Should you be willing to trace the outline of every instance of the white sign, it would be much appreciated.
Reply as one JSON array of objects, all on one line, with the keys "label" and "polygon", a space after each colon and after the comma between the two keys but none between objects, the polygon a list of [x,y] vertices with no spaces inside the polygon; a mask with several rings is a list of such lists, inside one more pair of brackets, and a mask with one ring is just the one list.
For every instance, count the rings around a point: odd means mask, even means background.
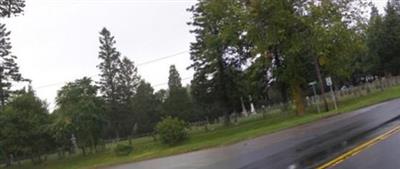
[{"label": "white sign", "polygon": [[311,82],[310,81],[309,85],[312,86],[316,85],[318,83],[315,81]]},{"label": "white sign", "polygon": [[332,86],[332,81],[331,77],[327,77],[326,80],[325,78],[327,86]]}]

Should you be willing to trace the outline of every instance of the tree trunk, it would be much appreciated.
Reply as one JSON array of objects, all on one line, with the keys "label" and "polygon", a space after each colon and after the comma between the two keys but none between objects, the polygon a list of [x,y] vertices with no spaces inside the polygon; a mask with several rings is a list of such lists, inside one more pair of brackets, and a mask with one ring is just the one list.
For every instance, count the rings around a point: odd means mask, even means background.
[{"label": "tree trunk", "polygon": [[115,139],[119,141],[120,139],[120,134],[119,130],[120,126],[119,128],[119,123],[115,123],[114,126],[115,126],[114,130],[115,128]]},{"label": "tree trunk", "polygon": [[0,99],[1,109],[3,112],[5,105],[5,96],[3,84],[3,67],[0,67]]},{"label": "tree trunk", "polygon": [[220,56],[217,58],[217,62],[218,66],[217,68],[220,73],[219,77],[218,77],[221,93],[220,100],[219,100],[222,104],[224,112],[224,124],[225,126],[229,126],[230,124],[230,116],[232,107],[231,106],[228,94],[226,83],[226,75],[224,63],[222,56]]},{"label": "tree trunk", "polygon": [[229,112],[225,112],[224,115],[224,126],[229,126],[230,124],[230,113]]},{"label": "tree trunk", "polygon": [[318,57],[315,57],[315,64],[314,62],[315,67],[318,80],[320,85],[318,86],[320,86],[320,90],[321,94],[324,104],[325,111],[329,111],[329,109],[325,93],[324,84],[320,70],[320,66],[319,62]]},{"label": "tree trunk", "polygon": [[86,148],[85,147],[81,147],[82,153],[84,157],[86,154]]},{"label": "tree trunk", "polygon": [[6,155],[5,164],[6,167],[10,167],[12,163],[11,159],[9,155]]},{"label": "tree trunk", "polygon": [[302,90],[299,84],[292,84],[291,86],[293,98],[294,103],[295,103],[296,109],[296,113],[299,117],[300,116],[304,115],[305,109],[304,101],[303,97]]}]

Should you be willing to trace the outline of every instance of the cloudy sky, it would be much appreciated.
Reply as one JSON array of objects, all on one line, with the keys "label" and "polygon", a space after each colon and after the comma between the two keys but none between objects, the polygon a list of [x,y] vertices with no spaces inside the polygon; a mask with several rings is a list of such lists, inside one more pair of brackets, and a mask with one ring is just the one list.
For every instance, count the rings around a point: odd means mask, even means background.
[{"label": "cloudy sky", "polygon": [[[96,66],[99,62],[98,58],[99,44],[99,32],[103,27],[107,27],[115,37],[117,42],[116,46],[123,56],[127,56],[138,65],[140,75],[157,89],[165,88],[168,80],[168,73],[169,65],[175,64],[185,83],[190,82],[193,72],[186,69],[190,64],[189,53],[189,43],[195,39],[189,32],[191,28],[186,24],[191,18],[191,14],[185,10],[194,4],[197,0],[26,0],[25,15],[1,21],[7,23],[7,28],[12,31],[11,35],[13,47],[12,52],[19,57],[18,60],[23,76],[32,80],[32,84],[39,97],[53,103],[56,92],[64,83],[85,76],[89,76],[96,80],[99,72]],[[373,0],[381,10],[385,4],[387,0]],[[51,109],[55,106],[51,104]]]}]

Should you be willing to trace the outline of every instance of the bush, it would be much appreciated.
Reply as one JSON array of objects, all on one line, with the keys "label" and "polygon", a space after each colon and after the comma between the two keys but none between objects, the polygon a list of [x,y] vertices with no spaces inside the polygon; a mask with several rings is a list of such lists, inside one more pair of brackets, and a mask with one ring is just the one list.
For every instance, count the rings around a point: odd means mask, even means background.
[{"label": "bush", "polygon": [[187,126],[185,122],[176,118],[168,117],[159,122],[156,126],[156,131],[159,136],[161,143],[172,146],[177,144],[187,139],[188,135],[187,130]]},{"label": "bush", "polygon": [[123,144],[118,144],[114,149],[115,154],[118,156],[126,156],[130,154],[133,150],[133,147],[131,145]]}]

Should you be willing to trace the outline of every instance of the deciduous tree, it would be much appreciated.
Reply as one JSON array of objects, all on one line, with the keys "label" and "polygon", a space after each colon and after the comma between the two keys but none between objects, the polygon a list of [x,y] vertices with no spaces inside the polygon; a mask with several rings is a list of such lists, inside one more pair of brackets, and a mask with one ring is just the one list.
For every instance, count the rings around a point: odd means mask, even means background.
[{"label": "deciduous tree", "polygon": [[57,116],[53,126],[54,126],[53,130],[57,133],[57,140],[61,140],[61,145],[66,140],[70,140],[72,134],[76,135],[78,146],[82,149],[85,154],[88,147],[92,151],[94,151],[100,143],[105,122],[103,105],[105,104],[102,99],[97,96],[97,87],[92,84],[92,80],[90,78],[84,77],[68,84],[63,87],[58,92],[56,100],[58,108],[55,112]]},{"label": "deciduous tree", "polygon": [[49,131],[48,126],[50,123],[50,116],[47,110],[47,104],[43,101],[36,97],[33,91],[30,89],[26,92],[24,92],[12,98],[11,101],[7,105],[4,111],[0,113],[0,122],[2,126],[0,130],[0,144],[5,152],[8,164],[9,165],[11,161],[10,156],[18,157],[30,157],[34,163],[38,163],[44,160],[43,155],[52,149],[53,141]]}]

